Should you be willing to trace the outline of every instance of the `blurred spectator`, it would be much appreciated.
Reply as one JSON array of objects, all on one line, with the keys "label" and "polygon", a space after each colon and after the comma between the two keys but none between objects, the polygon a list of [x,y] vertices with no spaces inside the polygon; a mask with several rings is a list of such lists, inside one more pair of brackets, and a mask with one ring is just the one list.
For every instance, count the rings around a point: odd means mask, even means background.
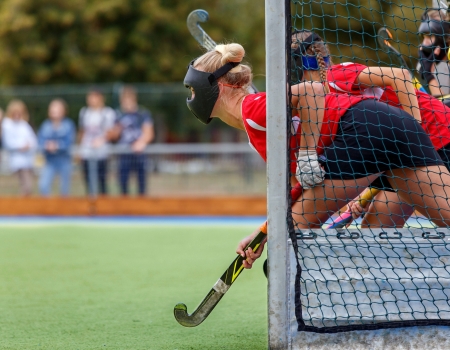
[{"label": "blurred spectator", "polygon": [[67,109],[67,105],[65,101],[61,99],[55,99],[50,102],[48,109],[48,119],[44,121],[39,130],[38,135],[39,146],[43,153],[46,161],[41,174],[39,185],[40,193],[47,197],[50,193],[53,180],[56,174],[60,176],[60,191],[61,195],[65,196],[69,194],[72,166],[72,158],[70,153],[70,149],[75,140],[76,131],[74,122],[66,117]]},{"label": "blurred spectator", "polygon": [[20,186],[21,194],[27,196],[32,193],[33,185],[33,168],[35,159],[35,155],[37,147],[37,139],[35,134],[28,122],[29,118],[28,110],[24,102],[20,100],[12,100],[8,105],[6,110],[5,117],[2,123],[2,140],[4,149],[8,151],[9,157],[9,169],[18,176]]},{"label": "blurred spectator", "polygon": [[125,86],[122,90],[120,96],[120,110],[117,111],[117,119],[114,127],[109,134],[110,140],[117,140],[119,145],[125,145],[131,147],[132,154],[123,154],[119,156],[119,162],[118,175],[122,195],[128,195],[128,183],[130,172],[136,172],[138,183],[138,193],[143,196],[146,192],[146,162],[147,156],[142,153],[146,147],[154,138],[154,131],[153,120],[149,111],[139,107],[138,103],[136,90],[130,86]]},{"label": "blurred spectator", "polygon": [[[114,125],[116,116],[115,112],[112,108],[105,106],[104,96],[101,90],[97,89],[92,89],[87,95],[86,100],[87,106],[81,109],[79,115],[79,126],[80,154],[82,161],[83,174],[88,194],[96,194],[98,192],[102,194],[107,194],[107,170],[108,146],[107,133]],[[95,181],[98,186],[95,186]]]},{"label": "blurred spectator", "polygon": [[3,120],[4,113],[3,109],[0,108],[0,148],[2,148],[2,143],[1,130],[2,118]]}]

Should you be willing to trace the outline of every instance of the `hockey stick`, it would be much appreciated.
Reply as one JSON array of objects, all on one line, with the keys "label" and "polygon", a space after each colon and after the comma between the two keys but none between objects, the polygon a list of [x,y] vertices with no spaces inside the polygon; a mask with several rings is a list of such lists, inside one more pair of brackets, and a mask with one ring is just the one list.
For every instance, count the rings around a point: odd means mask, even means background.
[{"label": "hockey stick", "polygon": [[209,15],[207,11],[200,9],[198,9],[193,11],[188,15],[187,20],[187,26],[191,34],[197,41],[202,47],[209,51],[215,48],[216,44],[202,28],[199,24],[199,22],[205,22],[209,20]]},{"label": "hockey stick", "polygon": [[[177,304],[174,309],[174,316],[178,323],[186,327],[195,327],[202,323],[209,315],[243,270],[243,262],[245,259],[239,254],[220,278],[215,284],[200,304],[194,311],[192,314],[188,314],[186,305],[182,303]],[[263,239],[267,237],[267,221],[260,227],[260,231],[253,240],[249,243],[244,251],[251,247],[253,251],[256,251],[261,244]],[[302,187],[298,184],[293,188],[291,190],[291,197],[293,201],[299,198],[302,193]]]},{"label": "hockey stick", "polygon": [[[352,212],[348,209],[332,222],[334,223],[327,226],[326,229],[337,229],[345,227],[353,221]],[[374,188],[368,188],[368,190],[364,192],[358,200],[361,206],[365,208],[370,201],[380,192],[380,189]]]},{"label": "hockey stick", "polygon": [[[177,304],[174,309],[174,315],[176,319],[182,326],[189,327],[193,327],[197,326],[205,320],[228,290],[244,268],[243,265],[244,258],[240,255],[238,255],[221,277],[215,284],[207,295],[192,314],[187,314],[187,306],[182,303]],[[246,249],[251,248],[254,252],[258,249],[264,239],[267,235],[267,222],[261,227],[260,231],[252,241],[248,245]]]},{"label": "hockey stick", "polygon": [[388,54],[393,53],[400,67],[406,68],[409,71],[411,80],[417,89],[427,93],[430,92],[423,86],[426,86],[421,79],[416,78],[414,74],[404,59],[401,53],[391,45],[390,41],[394,38],[393,37],[389,30],[385,26],[379,29],[377,37],[378,38],[378,42],[382,48],[386,50]]},{"label": "hockey stick", "polygon": [[[199,23],[203,23],[209,20],[209,15],[207,11],[200,9],[198,9],[193,11],[188,15],[187,20],[187,27],[191,34],[196,40],[200,45],[208,51],[210,51],[214,49],[216,45],[215,41],[203,30]],[[252,84],[248,91],[251,93],[257,93],[258,91],[256,87]]]}]

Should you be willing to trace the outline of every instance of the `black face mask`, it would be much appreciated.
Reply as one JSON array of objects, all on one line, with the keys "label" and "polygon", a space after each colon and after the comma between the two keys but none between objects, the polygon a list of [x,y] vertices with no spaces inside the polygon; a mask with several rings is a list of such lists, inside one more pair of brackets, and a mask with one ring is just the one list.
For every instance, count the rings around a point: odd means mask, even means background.
[{"label": "black face mask", "polygon": [[[434,35],[435,38],[433,43],[430,45],[422,45],[420,46],[424,54],[428,57],[433,57],[433,60],[440,61],[446,57],[448,51],[448,47],[445,39],[447,35],[450,35],[450,23],[445,21],[432,20],[428,16],[426,11],[422,16],[422,22],[418,30],[419,34],[426,35]],[[433,52],[438,46],[441,50],[438,56],[432,56]]]},{"label": "black face mask", "polygon": [[[430,45],[420,45],[420,47],[424,54],[431,59],[435,60],[436,61],[441,61],[446,57],[448,48],[447,49],[444,45],[440,46],[437,42]],[[438,46],[440,49],[440,51],[438,55],[434,55],[434,51]]]},{"label": "black face mask", "polygon": [[205,124],[209,124],[211,120],[211,115],[219,95],[219,89],[217,80],[241,63],[239,62],[229,62],[214,72],[210,73],[197,70],[193,66],[194,60],[188,65],[188,71],[185,77],[184,82],[185,87],[193,90],[194,94],[194,98],[187,98],[186,104],[189,109],[195,116],[200,121]]}]

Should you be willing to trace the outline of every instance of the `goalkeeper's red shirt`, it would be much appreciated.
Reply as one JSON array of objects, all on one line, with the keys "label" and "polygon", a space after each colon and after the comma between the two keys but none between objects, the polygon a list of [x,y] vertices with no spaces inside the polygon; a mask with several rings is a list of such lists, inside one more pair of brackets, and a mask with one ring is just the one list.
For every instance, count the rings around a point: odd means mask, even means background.
[{"label": "goalkeeper's red shirt", "polygon": [[[327,79],[331,92],[340,93],[350,93],[354,95],[361,95],[378,99],[379,101],[384,102],[396,107],[401,107],[398,98],[394,90],[390,87],[381,88],[379,87],[362,87],[358,82],[358,76],[367,66],[360,64],[348,62],[332,66],[328,71]],[[422,119],[422,126],[430,137],[434,147],[438,150],[450,143],[450,108],[446,106],[440,101],[433,97],[417,89],[416,92]]]},{"label": "goalkeeper's red shirt", "polygon": [[[267,158],[266,137],[266,92],[247,95],[243,100],[241,113],[246,132],[248,136],[250,145],[266,162]],[[293,117],[291,125],[291,136],[289,145],[290,157],[290,169],[292,174],[295,174],[296,168],[296,153],[300,145],[300,128],[299,130],[300,120],[298,117]]]},{"label": "goalkeeper's red shirt", "polygon": [[[242,116],[244,125],[249,139],[249,144],[266,162],[267,158],[266,137],[266,93],[262,93],[247,95],[242,104]],[[325,106],[325,110],[321,130],[321,135],[317,150],[318,154],[323,153],[323,149],[331,144],[338,130],[339,120],[347,111],[352,106],[364,99],[371,98],[359,95],[343,94],[330,93],[326,95]],[[291,136],[289,144],[290,160],[290,169],[292,174],[295,174],[296,168],[296,153],[299,149],[301,136],[300,121],[300,117],[294,116],[291,123]]]}]

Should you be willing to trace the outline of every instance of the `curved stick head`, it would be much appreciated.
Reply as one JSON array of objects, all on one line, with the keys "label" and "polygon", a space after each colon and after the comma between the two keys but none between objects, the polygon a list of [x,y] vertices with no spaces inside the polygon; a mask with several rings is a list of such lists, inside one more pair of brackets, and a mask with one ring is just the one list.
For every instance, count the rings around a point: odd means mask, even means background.
[{"label": "curved stick head", "polygon": [[390,48],[391,46],[389,42],[389,41],[393,39],[392,35],[387,28],[383,27],[378,30],[378,41],[381,46],[384,47],[386,46]]},{"label": "curved stick head", "polygon": [[198,40],[197,38],[202,38],[203,36],[203,31],[200,29],[199,22],[204,22],[208,21],[209,17],[209,15],[207,11],[200,9],[198,9],[193,11],[188,15],[187,20],[187,26],[192,35]]},{"label": "curved stick head", "polygon": [[193,316],[188,314],[186,305],[182,303],[178,303],[174,308],[174,314],[175,318],[179,324],[185,327],[194,327],[199,325],[203,320],[200,320]]}]

